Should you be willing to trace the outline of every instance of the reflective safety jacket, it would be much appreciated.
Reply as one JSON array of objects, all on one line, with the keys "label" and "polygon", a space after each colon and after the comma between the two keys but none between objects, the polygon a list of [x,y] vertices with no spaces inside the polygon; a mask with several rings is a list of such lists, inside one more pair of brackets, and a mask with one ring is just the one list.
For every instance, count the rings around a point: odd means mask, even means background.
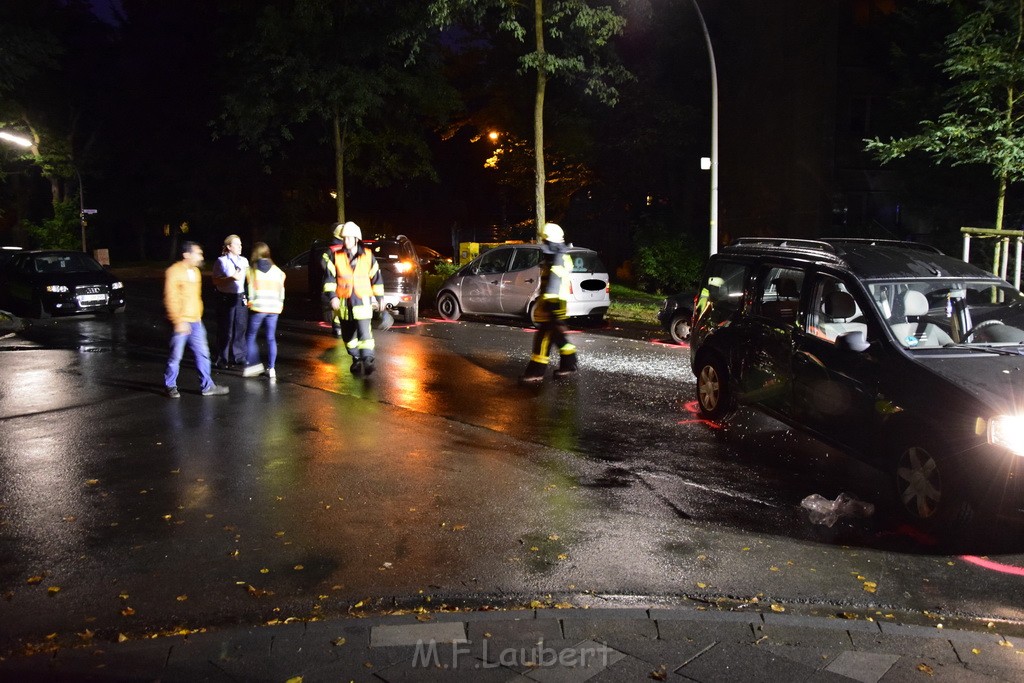
[{"label": "reflective safety jacket", "polygon": [[332,299],[337,298],[343,302],[338,317],[360,320],[372,318],[372,297],[383,297],[384,293],[383,277],[373,254],[360,243],[352,257],[342,248],[328,253],[334,257],[328,262],[323,287],[323,298],[325,305],[329,306]]},{"label": "reflective safety jacket", "polygon": [[542,242],[542,249],[540,291],[541,305],[536,308],[535,317],[538,322],[549,320],[551,316],[560,319],[566,317],[568,299],[571,285],[570,276],[573,270],[573,261],[567,252],[568,248],[565,244],[558,243]]},{"label": "reflective safety jacket", "polygon": [[282,313],[285,296],[285,273],[279,268],[267,259],[260,259],[247,273],[247,296],[249,309],[256,313],[278,314]]}]

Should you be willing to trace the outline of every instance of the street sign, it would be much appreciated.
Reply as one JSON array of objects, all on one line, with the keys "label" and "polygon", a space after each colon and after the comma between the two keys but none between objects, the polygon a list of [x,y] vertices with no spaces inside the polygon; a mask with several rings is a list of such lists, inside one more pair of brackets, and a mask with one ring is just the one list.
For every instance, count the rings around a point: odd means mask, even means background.
[{"label": "street sign", "polygon": [[94,209],[83,209],[82,212],[84,214],[94,214],[98,213],[98,210]]}]

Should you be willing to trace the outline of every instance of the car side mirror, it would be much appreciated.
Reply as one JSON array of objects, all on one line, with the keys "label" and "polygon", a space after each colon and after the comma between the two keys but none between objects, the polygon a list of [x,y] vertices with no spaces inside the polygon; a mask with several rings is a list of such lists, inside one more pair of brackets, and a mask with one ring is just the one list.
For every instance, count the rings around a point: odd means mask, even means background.
[{"label": "car side mirror", "polygon": [[859,330],[845,332],[836,338],[836,344],[837,348],[854,352],[861,353],[869,349],[870,345],[866,339],[866,332]]}]

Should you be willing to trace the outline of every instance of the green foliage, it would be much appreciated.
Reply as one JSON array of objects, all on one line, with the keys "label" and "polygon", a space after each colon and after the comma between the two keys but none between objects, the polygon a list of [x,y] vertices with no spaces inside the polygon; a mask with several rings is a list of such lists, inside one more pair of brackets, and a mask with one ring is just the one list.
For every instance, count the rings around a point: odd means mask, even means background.
[{"label": "green foliage", "polygon": [[[974,10],[964,15],[958,28],[946,37],[942,71],[950,81],[943,112],[933,119],[920,120],[917,134],[882,141],[879,137],[865,141],[867,150],[873,152],[883,163],[902,158],[913,152],[924,152],[938,164],[987,166],[999,183],[999,204],[997,208],[997,227],[1001,227],[1006,184],[1024,179],[1024,113],[1021,99],[1024,95],[1024,0],[980,0]],[[932,4],[954,5],[953,0],[927,0]]]},{"label": "green foliage", "polygon": [[44,249],[58,249],[73,250],[81,248],[80,233],[81,227],[78,200],[75,197],[54,203],[54,217],[48,219],[37,225],[27,221],[22,221],[22,225],[27,231],[34,247]]},{"label": "green foliage", "polygon": [[633,262],[634,271],[639,284],[663,292],[674,292],[694,287],[700,278],[705,259],[703,251],[690,236],[681,235],[659,222],[653,221],[639,229],[634,239],[636,246]]},{"label": "green foliage", "polygon": [[434,273],[444,279],[445,279],[455,274],[461,267],[459,264],[444,262],[439,262],[434,265]]},{"label": "green foliage", "polygon": [[275,262],[282,263],[310,248],[312,242],[316,239],[324,240],[329,236],[325,226],[322,222],[304,222],[283,229],[280,236],[279,245],[275,253]]}]

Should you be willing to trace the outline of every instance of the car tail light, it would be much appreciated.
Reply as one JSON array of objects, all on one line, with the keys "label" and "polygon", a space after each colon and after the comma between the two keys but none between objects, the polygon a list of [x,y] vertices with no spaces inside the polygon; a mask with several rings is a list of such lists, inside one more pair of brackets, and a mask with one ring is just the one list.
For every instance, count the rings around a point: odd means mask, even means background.
[{"label": "car tail light", "polygon": [[395,268],[398,273],[404,274],[410,272],[413,268],[413,264],[408,261],[400,261],[395,264]]}]

